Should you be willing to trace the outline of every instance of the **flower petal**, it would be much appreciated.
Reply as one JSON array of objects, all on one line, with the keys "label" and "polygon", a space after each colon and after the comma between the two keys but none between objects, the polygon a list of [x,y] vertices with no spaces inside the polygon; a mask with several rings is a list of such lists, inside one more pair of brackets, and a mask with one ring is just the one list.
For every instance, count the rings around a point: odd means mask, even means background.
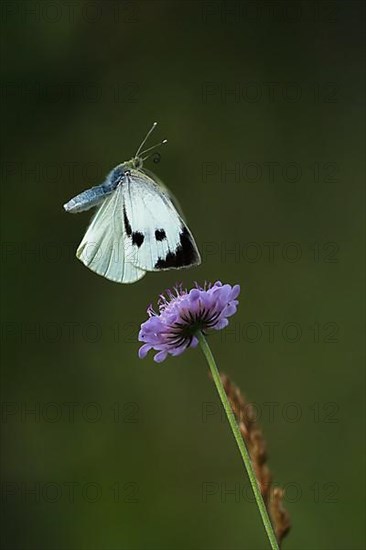
[{"label": "flower petal", "polygon": [[145,344],[139,349],[138,354],[140,359],[141,359],[145,358],[148,353],[152,348],[151,345],[147,344]]},{"label": "flower petal", "polygon": [[226,327],[229,323],[228,319],[224,318],[220,320],[219,320],[215,326],[213,328],[216,330],[221,330]]},{"label": "flower petal", "polygon": [[161,351],[154,356],[154,361],[158,363],[159,363],[163,362],[166,358],[168,354],[166,351]]}]

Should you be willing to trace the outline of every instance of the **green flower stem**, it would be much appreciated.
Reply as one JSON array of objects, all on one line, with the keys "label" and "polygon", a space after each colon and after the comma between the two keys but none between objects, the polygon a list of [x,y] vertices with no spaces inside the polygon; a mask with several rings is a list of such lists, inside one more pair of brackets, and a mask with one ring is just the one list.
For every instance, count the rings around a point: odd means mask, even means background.
[{"label": "green flower stem", "polygon": [[221,378],[211,351],[203,334],[200,331],[197,335],[203,352],[208,362],[215,385],[223,406],[231,428],[239,449],[243,461],[249,478],[256,501],[272,550],[279,550],[279,548],[266,507],[263,500],[255,474],[253,468],[250,457],[245,444],[222,383]]}]

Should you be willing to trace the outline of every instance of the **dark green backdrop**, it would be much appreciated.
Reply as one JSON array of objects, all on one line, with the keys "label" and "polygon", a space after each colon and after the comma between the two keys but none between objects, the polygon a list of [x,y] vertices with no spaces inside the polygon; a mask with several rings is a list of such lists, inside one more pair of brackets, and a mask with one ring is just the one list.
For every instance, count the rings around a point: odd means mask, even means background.
[{"label": "dark green backdrop", "polygon": [[[194,281],[219,280],[242,286],[239,311],[227,330],[209,338],[220,368],[232,377],[255,406],[266,436],[275,483],[286,487],[286,504],[294,524],[284,549],[364,549],[363,508],[363,273],[364,30],[362,2],[129,1],[1,1],[2,37],[2,345],[2,459],[3,547],[8,550],[161,550],[265,549],[267,543],[229,427],[223,419],[200,349],[160,364],[138,358],[137,327],[146,317],[146,307],[178,280],[190,287]],[[130,287],[109,282],[86,269],[73,255],[90,218],[88,213],[72,216],[63,213],[62,204],[81,190],[98,183],[111,167],[131,157],[152,121],[160,123],[154,139],[169,138],[159,163],[148,163],[179,199],[204,258],[201,267],[187,271],[150,274]]]}]

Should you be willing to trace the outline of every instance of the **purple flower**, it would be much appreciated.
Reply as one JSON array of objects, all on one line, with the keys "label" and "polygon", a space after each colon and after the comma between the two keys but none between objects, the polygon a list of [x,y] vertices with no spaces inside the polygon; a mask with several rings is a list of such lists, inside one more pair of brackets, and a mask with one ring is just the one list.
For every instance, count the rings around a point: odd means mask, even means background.
[{"label": "purple flower", "polygon": [[147,311],[149,319],[142,324],[138,337],[139,341],[144,343],[139,351],[139,357],[143,359],[152,348],[158,352],[153,358],[158,363],[164,361],[168,355],[176,356],[181,354],[189,347],[196,347],[199,341],[195,335],[199,331],[206,333],[209,329],[220,330],[226,327],[229,323],[227,318],[236,313],[238,302],[237,298],[240,292],[240,285],[233,286],[219,282],[213,284],[205,284],[203,288],[196,284],[196,288],[192,288],[189,292],[180,286],[174,288],[174,292],[167,290],[167,297],[161,294],[158,304],[159,310],[157,314],[150,305]]}]

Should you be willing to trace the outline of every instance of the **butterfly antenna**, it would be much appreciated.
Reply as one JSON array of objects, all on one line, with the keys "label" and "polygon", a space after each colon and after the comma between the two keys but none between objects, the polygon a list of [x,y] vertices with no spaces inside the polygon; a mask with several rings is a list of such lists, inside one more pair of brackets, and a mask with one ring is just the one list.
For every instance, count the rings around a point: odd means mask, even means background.
[{"label": "butterfly antenna", "polygon": [[138,149],[136,153],[135,157],[138,157],[142,148],[146,142],[148,138],[153,131],[157,125],[157,122],[154,122],[152,126],[146,135],[144,139]]},{"label": "butterfly antenna", "polygon": [[[147,149],[142,152],[141,151],[141,156],[152,150],[161,146],[166,143],[169,140],[165,139],[164,140],[157,144]],[[148,155],[148,156],[143,158],[142,160],[144,161],[152,155]]]}]

